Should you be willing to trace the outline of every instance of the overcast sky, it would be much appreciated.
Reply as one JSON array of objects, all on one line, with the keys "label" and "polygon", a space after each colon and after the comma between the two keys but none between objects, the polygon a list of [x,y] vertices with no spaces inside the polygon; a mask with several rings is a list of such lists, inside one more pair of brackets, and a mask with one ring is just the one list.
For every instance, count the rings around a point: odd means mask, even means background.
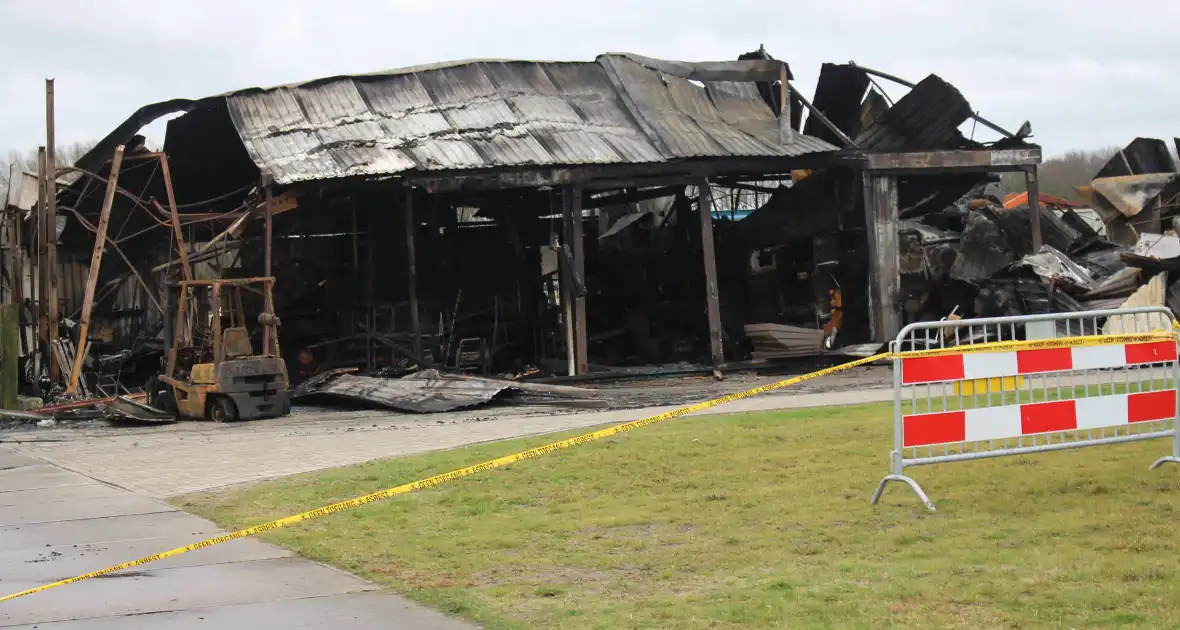
[{"label": "overcast sky", "polygon": [[1070,149],[1122,145],[1137,135],[1170,138],[1179,131],[1180,86],[1174,29],[1180,18],[1180,2],[1123,0],[1115,3],[1080,0],[960,1],[825,0],[818,2],[639,0],[594,3],[526,0],[349,1],[273,0],[134,1],[130,0],[0,0],[0,156],[44,143],[44,77],[56,77],[58,139],[61,143],[99,139],[142,105],[177,97],[200,97],[249,86],[263,86],[447,60],[471,58],[591,60],[601,52],[632,52],[654,57],[689,60],[728,60],[764,44],[771,54],[790,63],[799,89],[811,96],[821,62],[853,61],[916,81],[933,72],[956,85],[979,112],[1011,130],[1030,119],[1036,139],[1050,155]]}]

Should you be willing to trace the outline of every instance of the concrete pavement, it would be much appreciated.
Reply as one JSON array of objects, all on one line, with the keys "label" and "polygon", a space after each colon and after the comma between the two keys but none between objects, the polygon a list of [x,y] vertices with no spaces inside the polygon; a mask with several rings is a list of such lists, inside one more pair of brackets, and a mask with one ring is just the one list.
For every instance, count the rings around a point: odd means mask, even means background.
[{"label": "concrete pavement", "polygon": [[[391,457],[399,457],[479,443],[630,421],[674,409],[680,405],[571,413],[569,409],[502,408],[423,415],[402,414],[382,411],[306,412],[288,418],[222,425],[205,422],[188,422],[147,429],[105,427],[78,431],[67,428],[0,434],[15,450],[141,494],[161,498]],[[705,410],[701,415],[891,401],[891,390],[867,388],[824,393],[768,394]]]},{"label": "concrete pavement", "polygon": [[[475,626],[410,603],[360,579],[324,565],[293,556],[285,550],[254,539],[243,539],[121,572],[0,603],[0,628],[53,630],[243,628],[471,630]],[[7,594],[211,537],[221,532],[214,524],[159,502],[0,447],[0,594]]]}]

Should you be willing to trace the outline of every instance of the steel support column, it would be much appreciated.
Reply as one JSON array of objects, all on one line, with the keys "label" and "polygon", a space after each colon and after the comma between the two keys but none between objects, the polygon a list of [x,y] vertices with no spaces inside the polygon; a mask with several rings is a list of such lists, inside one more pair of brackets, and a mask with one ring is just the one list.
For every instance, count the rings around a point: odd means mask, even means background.
[{"label": "steel support column", "polygon": [[698,210],[700,225],[702,252],[706,290],[706,306],[709,330],[710,350],[714,379],[722,380],[720,366],[724,363],[722,331],[719,303],[719,295],[711,214],[713,205],[710,185],[707,179],[698,181]]}]

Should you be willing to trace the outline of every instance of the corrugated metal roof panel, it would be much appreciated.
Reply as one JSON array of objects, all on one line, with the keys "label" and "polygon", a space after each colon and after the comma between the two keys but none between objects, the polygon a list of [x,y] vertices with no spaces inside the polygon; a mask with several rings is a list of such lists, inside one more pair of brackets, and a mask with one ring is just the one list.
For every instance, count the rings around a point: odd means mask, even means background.
[{"label": "corrugated metal roof panel", "polygon": [[924,150],[961,148],[970,144],[958,129],[973,113],[969,104],[959,90],[935,75],[930,75],[920,82],[855,139],[857,145],[865,149],[882,150]]},{"label": "corrugated metal roof panel", "polygon": [[408,171],[461,170],[511,166],[545,166],[636,163],[700,157],[787,156],[835,150],[833,145],[801,135],[786,145],[779,144],[777,119],[751,84],[711,84],[707,87],[642,65],[635,57],[606,54],[593,63],[481,61],[372,75],[328,79],[311,84],[239,92],[227,96],[231,117],[252,159],[280,183],[357,175],[391,174]]}]

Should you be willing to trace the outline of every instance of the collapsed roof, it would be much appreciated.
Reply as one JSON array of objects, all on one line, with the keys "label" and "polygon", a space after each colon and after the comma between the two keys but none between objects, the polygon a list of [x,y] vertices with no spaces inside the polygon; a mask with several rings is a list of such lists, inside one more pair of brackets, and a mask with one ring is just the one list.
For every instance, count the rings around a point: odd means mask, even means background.
[{"label": "collapsed roof", "polygon": [[787,76],[786,64],[772,60],[696,63],[666,61],[625,54],[603,54],[593,62],[551,62],[479,60],[393,70],[374,74],[335,77],[266,89],[249,88],[199,100],[174,100],[143,107],[78,161],[81,167],[96,171],[114,149],[152,121],[167,114],[223,105],[251,161],[278,184],[356,176],[388,176],[411,172],[460,171],[507,167],[640,164],[699,158],[792,157],[838,150],[829,142],[801,133],[780,121],[777,109],[758,89]]}]

